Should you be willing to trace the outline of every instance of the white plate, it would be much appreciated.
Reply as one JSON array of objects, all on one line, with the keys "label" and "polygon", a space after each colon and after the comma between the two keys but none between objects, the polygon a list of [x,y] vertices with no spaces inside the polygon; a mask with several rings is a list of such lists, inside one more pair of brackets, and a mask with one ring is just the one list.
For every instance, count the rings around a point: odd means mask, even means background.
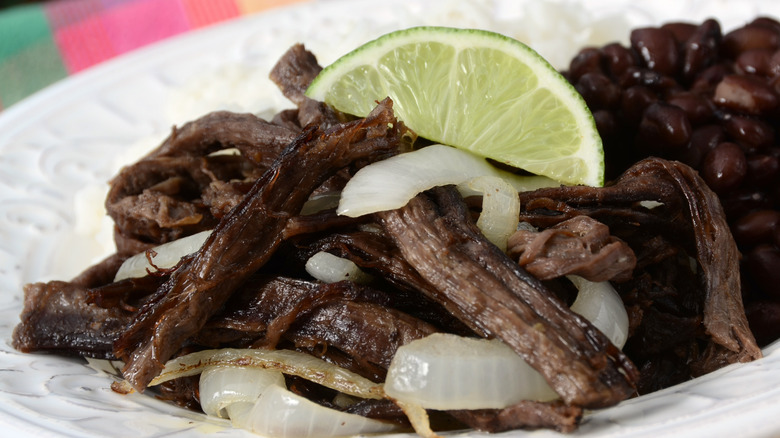
[{"label": "white plate", "polygon": [[[499,0],[492,3],[420,0],[382,2],[323,1],[252,16],[171,40],[128,55],[63,81],[0,113],[0,393],[0,436],[146,437],[173,436],[253,436],[143,395],[118,396],[109,389],[110,378],[85,366],[84,361],[43,355],[20,355],[10,347],[11,332],[19,318],[22,283],[47,279],[67,279],[108,251],[101,243],[106,238],[91,214],[77,214],[84,209],[78,194],[103,185],[135,146],[152,144],[165,136],[171,125],[217,107],[268,112],[288,105],[266,78],[268,69],[291,43],[302,41],[326,64],[365,40],[397,28],[423,24],[488,27],[520,38],[562,68],[578,48],[567,42],[602,44],[615,39],[625,42],[631,27],[682,19],[700,21],[711,16],[719,19],[725,30],[735,27],[762,13],[780,16],[780,4],[770,0],[760,2],[655,0],[651,2],[595,1],[542,2]],[[630,436],[685,435],[758,437],[780,434],[780,355],[776,346],[766,350],[766,358],[750,364],[731,366],[705,377],[589,415],[575,436]],[[559,436],[544,431],[529,434],[535,436]],[[507,435],[523,436],[528,433],[517,431]]]}]

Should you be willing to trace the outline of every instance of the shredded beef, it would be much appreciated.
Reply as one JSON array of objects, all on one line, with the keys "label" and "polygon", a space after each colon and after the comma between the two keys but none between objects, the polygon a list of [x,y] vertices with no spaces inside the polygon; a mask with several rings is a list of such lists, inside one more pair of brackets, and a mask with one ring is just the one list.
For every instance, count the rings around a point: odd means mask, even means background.
[{"label": "shredded beef", "polygon": [[638,372],[627,357],[585,319],[572,312],[536,279],[530,275],[483,237],[470,218],[463,201],[452,187],[435,189],[428,195],[415,196],[404,208],[377,214],[382,225],[398,246],[403,256],[435,289],[434,299],[469,326],[502,340],[542,374],[559,395],[569,404],[592,408],[612,405],[634,394]]},{"label": "shredded beef", "polygon": [[219,150],[234,148],[238,149],[243,157],[263,169],[269,167],[285,147],[298,136],[299,130],[268,122],[252,114],[217,111],[185,124],[179,128],[174,127],[168,138],[144,159],[151,159],[163,157],[203,157]]},{"label": "shredded beef", "polygon": [[574,431],[578,426],[583,414],[582,408],[565,404],[559,401],[549,402],[523,401],[512,406],[502,409],[464,410],[448,412],[453,416],[470,427],[480,430],[495,433],[521,428],[526,429],[538,429],[543,428],[552,429],[566,433]]},{"label": "shredded beef", "polygon": [[508,252],[511,257],[518,259],[518,263],[534,276],[542,280],[547,280],[566,275],[577,275],[595,282],[612,280],[617,281],[624,281],[630,278],[636,263],[636,258],[630,247],[623,241],[610,235],[608,227],[591,218],[584,216],[578,216],[539,232],[527,230],[518,230],[508,239]]},{"label": "shredded beef", "polygon": [[[433,326],[399,311],[373,303],[342,300],[327,304],[314,311],[311,316],[300,321],[294,329],[290,331],[288,338],[298,345],[314,346],[312,341],[319,345],[335,347],[357,360],[364,362],[366,366],[375,365],[384,370],[388,368],[397,348],[416,339],[420,339],[437,331]],[[378,382],[384,381],[384,373],[374,376],[366,376]],[[333,321],[339,321],[335,328]]]},{"label": "shredded beef", "polygon": [[96,287],[112,282],[119,268],[128,257],[121,253],[114,253],[96,264],[89,267],[73,278],[70,282],[75,285],[87,288]]},{"label": "shredded beef", "polygon": [[80,356],[107,359],[114,359],[112,343],[123,332],[133,315],[119,307],[103,308],[89,302],[89,295],[86,289],[77,285],[60,281],[53,281],[48,283],[34,283],[25,286],[24,308],[20,317],[22,322],[14,329],[12,343],[17,350],[25,352],[47,352],[72,356]]},{"label": "shredded beef", "polygon": [[326,128],[344,121],[346,116],[336,112],[324,103],[309,98],[304,94],[310,83],[323,68],[318,64],[315,56],[301,44],[295,44],[281,57],[270,73],[271,80],[278,85],[284,96],[290,100],[298,106],[297,120],[299,126],[305,126],[313,124]]},{"label": "shredded beef", "polygon": [[[331,232],[308,243],[298,242],[300,253],[295,256],[303,262],[317,252],[322,251],[330,252],[351,261],[361,268],[390,284],[388,289],[393,301],[393,307],[412,315],[433,325],[446,332],[472,337],[475,333],[471,328],[455,317],[441,304],[429,297],[436,296],[435,288],[426,281],[401,255],[398,249],[382,229],[375,229],[371,231],[361,231]],[[487,336],[487,332],[478,334]]]},{"label": "shredded beef", "polygon": [[[661,351],[660,345],[673,341],[671,348],[664,351],[665,358],[674,357],[681,369],[688,370],[682,380],[719,367],[724,363],[748,361],[761,357],[761,353],[749,329],[742,304],[739,269],[739,254],[717,197],[691,168],[681,163],[652,158],[637,163],[612,184],[605,188],[563,187],[520,193],[523,210],[521,219],[545,228],[578,215],[587,215],[608,225],[614,234],[626,241],[635,249],[641,269],[636,271],[633,280],[617,286],[628,308],[632,309],[634,332],[624,350],[644,369],[655,369],[651,364],[658,357],[650,353]],[[678,329],[657,330],[663,326],[647,315],[666,314],[666,321],[679,320]],[[690,319],[702,318],[696,331],[687,329]],[[668,330],[675,330],[675,338],[666,338]],[[698,269],[692,270],[690,259],[695,259]],[[657,203],[648,206],[647,201]]]},{"label": "shredded beef", "polygon": [[238,286],[267,262],[282,241],[283,232],[290,218],[297,214],[313,190],[336,171],[358,160],[376,160],[396,151],[404,128],[393,118],[392,103],[387,98],[365,119],[336,126],[324,132],[313,126],[308,128],[283,152],[275,163],[254,185],[243,201],[221,221],[200,250],[187,264],[176,270],[148,305],[144,306],[132,324],[115,345],[115,354],[126,361],[123,375],[137,390],[143,390],[185,340],[199,331],[210,316],[217,312]]}]

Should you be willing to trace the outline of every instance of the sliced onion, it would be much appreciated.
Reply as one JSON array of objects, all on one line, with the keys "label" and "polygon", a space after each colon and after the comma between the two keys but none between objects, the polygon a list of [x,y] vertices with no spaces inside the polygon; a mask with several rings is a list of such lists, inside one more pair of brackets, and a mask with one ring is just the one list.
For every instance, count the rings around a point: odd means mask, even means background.
[{"label": "sliced onion", "polygon": [[315,254],[307,260],[305,267],[306,271],[316,279],[326,283],[334,283],[340,281],[347,280],[364,284],[369,282],[373,279],[370,275],[362,271],[354,262],[323,251]]},{"label": "sliced onion", "polygon": [[354,414],[339,411],[322,406],[296,394],[279,385],[273,385],[265,390],[254,405],[246,418],[245,428],[265,436],[279,438],[313,438],[391,432],[399,429],[398,425],[388,423]]},{"label": "sliced onion", "polygon": [[201,374],[199,384],[199,397],[201,407],[206,414],[223,418],[227,418],[229,414],[225,408],[235,403],[247,402],[254,403],[266,388],[272,385],[284,385],[284,377],[280,372],[257,368],[230,366],[214,366],[205,368]]},{"label": "sliced onion", "polygon": [[549,400],[557,398],[557,394],[551,389],[543,377],[510,348],[500,341],[461,337],[450,334],[435,334],[413,341],[399,348],[391,362],[385,384],[385,393],[396,400],[430,409],[450,410],[455,409],[498,409],[510,406],[524,400]]},{"label": "sliced onion", "polygon": [[484,159],[466,151],[442,145],[432,145],[412,152],[400,154],[391,158],[373,163],[359,170],[346,185],[343,191],[337,212],[342,215],[356,217],[371,213],[399,208],[403,206],[418,193],[436,186],[461,183],[472,178],[487,175],[498,176],[508,181],[515,189],[524,191],[542,187],[556,186],[560,184],[548,178],[537,176],[523,177],[500,170],[490,164]]},{"label": "sliced onion", "polygon": [[397,406],[401,408],[415,431],[421,438],[439,438],[439,435],[432,430],[429,417],[427,411],[423,407],[418,404],[404,402],[399,400],[394,400]]},{"label": "sliced onion", "polygon": [[578,288],[578,295],[571,307],[573,311],[583,316],[610,339],[612,343],[619,348],[623,347],[628,337],[628,316],[621,298],[609,282],[591,282],[581,277],[572,275],[567,277]]},{"label": "sliced onion", "polygon": [[[389,367],[385,384],[385,393],[392,398],[409,405],[432,409],[472,409],[503,408],[525,400],[551,400],[558,397],[543,377],[509,347],[500,341],[461,337],[450,334],[434,334],[422,339],[411,342],[398,349]],[[571,309],[586,318],[620,348],[626,343],[628,330],[628,317],[621,299],[609,282],[591,282],[576,276],[569,276],[580,292]]]},{"label": "sliced onion", "polygon": [[309,198],[303,206],[300,215],[308,215],[317,213],[328,209],[332,209],[337,207],[341,196],[340,192],[330,192],[313,196]]},{"label": "sliced onion", "polygon": [[225,411],[232,424],[235,428],[248,429],[247,426],[252,409],[254,406],[254,402],[235,402],[225,407]]},{"label": "sliced onion", "polygon": [[494,176],[480,176],[469,180],[458,185],[458,189],[464,197],[474,192],[482,194],[482,210],[476,224],[487,239],[504,251],[506,251],[508,237],[516,231],[519,221],[520,203],[517,190],[504,179]]},{"label": "sliced onion", "polygon": [[285,374],[298,376],[338,391],[363,398],[378,399],[385,397],[382,386],[354,373],[307,354],[290,350],[240,349],[219,349],[202,351],[178,357],[167,362],[160,375],[151,381],[149,386],[153,386],[175,378],[190,376],[201,373],[206,367],[222,365],[252,367],[279,371]]},{"label": "sliced onion", "polygon": [[389,432],[397,430],[398,426],[358,415],[346,413],[319,405],[287,390],[282,372],[259,368],[230,366],[215,366],[206,368],[201,375],[199,389],[201,405],[205,413],[230,419],[234,427],[242,428],[275,438],[302,437],[325,437],[360,434]]},{"label": "sliced onion", "polygon": [[193,253],[199,250],[210,234],[210,230],[202,232],[178,239],[158,246],[152,249],[151,256],[154,266],[150,264],[146,252],[139,253],[125,260],[116,273],[114,281],[118,281],[129,278],[143,277],[159,269],[166,269],[174,266],[185,256]]}]

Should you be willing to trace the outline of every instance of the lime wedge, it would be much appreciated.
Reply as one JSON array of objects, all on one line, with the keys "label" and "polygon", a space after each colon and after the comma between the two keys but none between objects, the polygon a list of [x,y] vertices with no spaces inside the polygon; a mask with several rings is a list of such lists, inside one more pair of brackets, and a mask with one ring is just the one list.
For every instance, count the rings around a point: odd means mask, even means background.
[{"label": "lime wedge", "polygon": [[497,33],[480,30],[439,27],[417,27],[389,33],[354,50],[324,69],[307,89],[307,96],[325,102],[343,112],[364,117],[375,107],[377,101],[391,96],[397,117],[420,136],[436,142],[453,146],[566,184],[603,185],[604,165],[603,147],[592,116],[583,99],[569,83],[537,53],[520,42]]}]

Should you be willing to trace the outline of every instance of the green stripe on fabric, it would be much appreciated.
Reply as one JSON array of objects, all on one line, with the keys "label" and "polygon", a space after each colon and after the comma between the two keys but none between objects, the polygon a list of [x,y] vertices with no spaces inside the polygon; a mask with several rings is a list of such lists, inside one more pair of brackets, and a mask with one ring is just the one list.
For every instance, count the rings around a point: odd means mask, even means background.
[{"label": "green stripe on fabric", "polygon": [[13,7],[5,10],[0,15],[0,97],[3,107],[7,107],[51,83],[68,75],[59,52],[54,42],[50,28],[42,6],[37,4]]},{"label": "green stripe on fabric", "polygon": [[0,100],[3,106],[7,107],[16,102],[58,80],[66,77],[67,73],[61,60],[58,49],[52,40],[42,40],[28,46],[25,50],[7,58],[0,63],[0,79],[3,83],[0,87]]},{"label": "green stripe on fabric", "polygon": [[36,43],[42,39],[52,39],[48,21],[41,5],[23,5],[4,10],[0,17],[0,60],[13,55],[31,45]]}]

